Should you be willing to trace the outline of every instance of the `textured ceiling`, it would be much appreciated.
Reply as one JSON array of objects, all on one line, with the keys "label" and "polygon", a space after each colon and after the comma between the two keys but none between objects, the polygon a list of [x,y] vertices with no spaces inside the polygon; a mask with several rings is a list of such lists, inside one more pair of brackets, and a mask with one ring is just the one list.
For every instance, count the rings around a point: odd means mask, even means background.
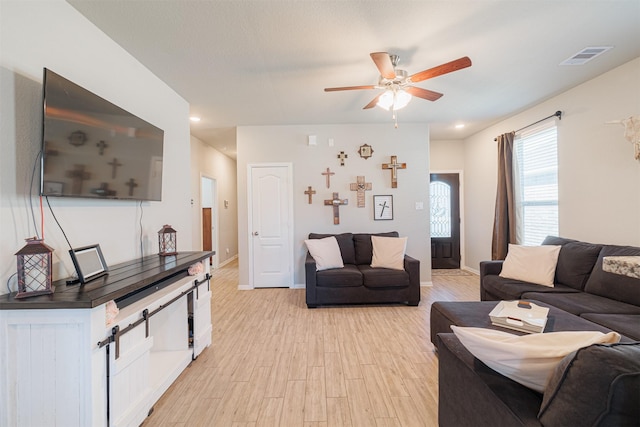
[{"label": "textured ceiling", "polygon": [[[216,1],[66,0],[190,103],[191,113],[202,117],[202,121],[191,126],[192,134],[235,158],[235,126],[246,125],[385,123],[394,126],[390,113],[381,109],[361,109],[379,92],[370,90],[325,93],[325,87],[377,84],[378,73],[368,53],[382,51],[400,55],[399,67],[411,74],[468,55],[473,62],[472,67],[415,84],[445,94],[436,102],[415,99],[398,114],[398,122],[430,123],[432,139],[461,139],[514,114],[640,56],[640,0],[573,1],[513,0],[431,1],[379,0]],[[587,46],[615,46],[612,50],[582,66],[562,66],[558,64]],[[463,130],[453,128],[458,121],[467,124]]]}]

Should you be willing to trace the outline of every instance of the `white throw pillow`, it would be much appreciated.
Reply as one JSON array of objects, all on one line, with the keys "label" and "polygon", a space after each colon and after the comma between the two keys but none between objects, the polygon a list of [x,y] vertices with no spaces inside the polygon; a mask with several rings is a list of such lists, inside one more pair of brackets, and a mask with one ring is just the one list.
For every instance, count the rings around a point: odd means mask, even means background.
[{"label": "white throw pillow", "polygon": [[338,268],[344,267],[340,249],[337,240],[334,236],[332,236],[321,239],[309,239],[304,241],[311,255],[316,262],[316,271]]},{"label": "white throw pillow", "polygon": [[373,268],[384,268],[400,270],[404,270],[404,259],[406,248],[407,237],[391,237],[371,236],[373,251],[372,261],[370,266]]},{"label": "white throw pillow", "polygon": [[576,331],[554,332],[534,334],[520,336],[501,331],[481,328],[450,326],[452,330],[464,346],[478,359],[497,372],[527,387],[542,393],[558,363],[568,354],[580,348],[599,343],[617,343],[621,336],[615,332],[604,333],[596,331]]},{"label": "white throw pillow", "polygon": [[508,244],[508,252],[499,276],[533,283],[550,287],[554,287],[554,279],[557,261],[561,246],[555,245],[529,246],[524,246]]}]

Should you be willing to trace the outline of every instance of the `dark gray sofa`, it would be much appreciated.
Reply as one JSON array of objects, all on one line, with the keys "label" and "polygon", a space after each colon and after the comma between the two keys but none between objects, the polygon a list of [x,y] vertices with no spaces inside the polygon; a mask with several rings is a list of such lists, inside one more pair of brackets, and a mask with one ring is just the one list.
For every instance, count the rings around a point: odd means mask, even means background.
[{"label": "dark gray sofa", "polygon": [[[453,311],[449,306],[446,317],[432,307],[432,340],[436,343],[439,359],[439,423],[441,427],[486,426],[640,426],[640,280],[603,271],[602,260],[604,256],[621,255],[640,255],[639,247],[594,244],[558,237],[548,237],[542,244],[561,245],[553,288],[500,277],[502,261],[489,261],[480,263],[481,301],[492,301],[522,299],[533,300],[556,308],[556,326],[563,325],[559,330],[615,330],[622,335],[621,343],[610,345],[595,345],[583,348],[565,357],[553,374],[544,394],[540,394],[517,383],[491,369],[472,355],[450,331],[449,324],[457,324],[458,318],[464,318],[467,323],[474,323],[473,302],[463,302]],[[482,328],[486,315],[476,320]]]},{"label": "dark gray sofa", "polygon": [[316,271],[316,262],[308,251],[305,261],[306,303],[309,309],[320,305],[351,304],[398,303],[405,303],[412,306],[418,306],[420,299],[420,261],[405,254],[404,265],[404,270],[398,270],[382,268],[374,268],[370,266],[373,254],[371,235],[386,237],[399,237],[398,232],[389,232],[376,234],[364,233],[322,234],[310,233],[308,239],[318,239],[332,236],[336,237],[344,264],[343,268]]},{"label": "dark gray sofa", "polygon": [[549,236],[544,240],[543,245],[561,245],[554,281],[554,288],[520,281],[499,276],[503,261],[486,261],[480,263],[480,296],[483,301],[526,299],[541,301],[606,327],[635,340],[640,340],[640,280],[607,272],[602,267],[603,257],[621,255],[640,255],[640,247],[594,244],[565,238]]}]

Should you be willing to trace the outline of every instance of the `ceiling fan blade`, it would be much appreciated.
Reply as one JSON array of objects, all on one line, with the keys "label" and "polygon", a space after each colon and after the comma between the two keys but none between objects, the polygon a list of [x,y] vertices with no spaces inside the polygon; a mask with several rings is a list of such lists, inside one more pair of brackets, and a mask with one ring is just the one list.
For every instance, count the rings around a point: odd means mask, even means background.
[{"label": "ceiling fan blade", "polygon": [[413,86],[409,86],[404,89],[413,96],[417,97],[431,101],[435,101],[444,95],[441,93]]},{"label": "ceiling fan blade", "polygon": [[370,54],[382,77],[391,80],[395,78],[396,74],[392,63],[389,54],[386,52],[375,52]]},{"label": "ceiling fan blade", "polygon": [[364,107],[362,108],[365,109],[369,109],[375,107],[379,99],[382,94],[382,93],[377,96],[370,102]]},{"label": "ceiling fan blade", "polygon": [[365,85],[363,86],[357,86],[341,87],[325,88],[324,91],[328,92],[335,91],[356,90],[373,89],[376,87],[373,85]]},{"label": "ceiling fan blade", "polygon": [[413,82],[418,82],[435,77],[455,71],[468,67],[472,65],[471,60],[467,57],[463,57],[456,60],[437,66],[433,68],[416,73],[409,77],[409,80]]}]

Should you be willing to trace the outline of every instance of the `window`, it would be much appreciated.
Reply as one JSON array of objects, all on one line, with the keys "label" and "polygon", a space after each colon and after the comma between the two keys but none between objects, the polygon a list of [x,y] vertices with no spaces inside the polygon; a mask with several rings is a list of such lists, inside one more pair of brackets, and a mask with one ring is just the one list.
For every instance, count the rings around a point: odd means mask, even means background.
[{"label": "window", "polygon": [[557,133],[555,123],[551,123],[531,129],[516,135],[514,142],[514,185],[516,204],[516,223],[518,244],[526,245],[540,245],[547,235],[558,235],[558,177],[557,154]]}]

